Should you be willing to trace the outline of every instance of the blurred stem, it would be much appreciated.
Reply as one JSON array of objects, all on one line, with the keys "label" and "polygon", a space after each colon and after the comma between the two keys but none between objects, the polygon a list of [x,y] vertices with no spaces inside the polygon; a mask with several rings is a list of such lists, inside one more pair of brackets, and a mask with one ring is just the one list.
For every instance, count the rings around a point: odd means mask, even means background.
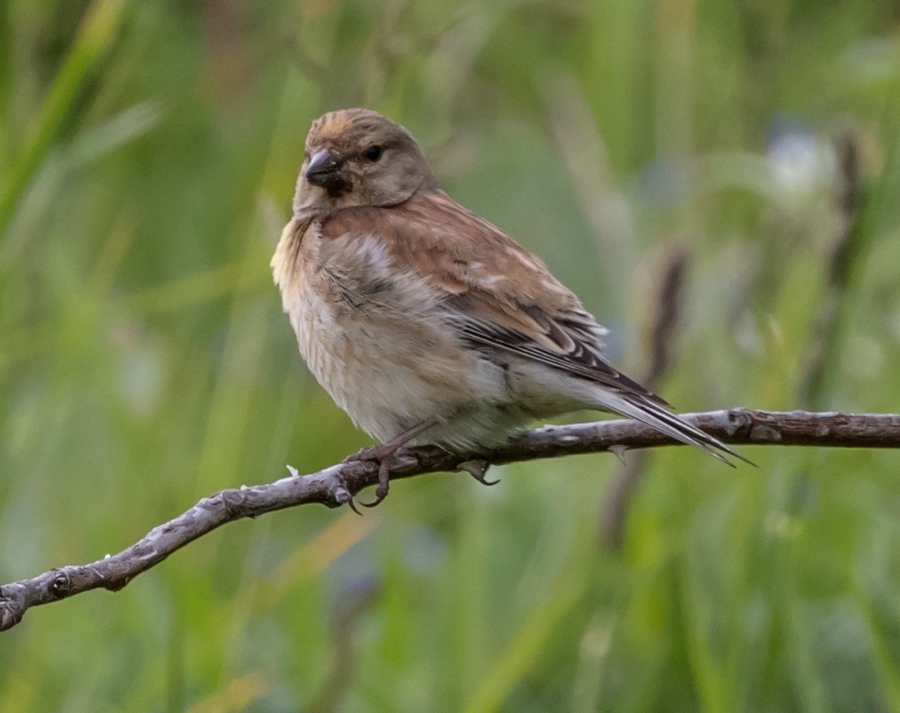
[{"label": "blurred stem", "polygon": [[[694,37],[696,18],[696,0],[669,0],[656,4],[657,57],[658,73],[656,91],[657,108],[656,112],[655,140],[659,157],[664,163],[678,168],[681,180],[689,184],[683,187],[689,196],[693,191],[691,172],[679,169],[689,164],[693,151],[693,111]],[[697,232],[696,207],[694,201],[678,201],[676,218],[679,229],[692,233]]]},{"label": "blurred stem", "polygon": [[637,260],[634,222],[627,199],[617,187],[607,148],[587,102],[576,81],[570,76],[548,74],[541,78],[540,88],[545,107],[562,154],[572,179],[579,205],[594,234],[601,267],[605,270],[605,280],[610,288],[610,297],[619,313],[625,311],[623,297],[627,292],[627,276]]},{"label": "blurred stem", "polygon": [[184,652],[185,640],[184,627],[181,616],[176,607],[171,607],[169,615],[168,647],[166,693],[166,712],[171,713],[176,713],[185,709],[184,688]]},{"label": "blurred stem", "polygon": [[356,679],[359,667],[357,632],[362,618],[376,604],[382,590],[377,581],[367,581],[356,589],[343,592],[335,607],[336,613],[333,629],[334,650],[330,672],[318,698],[312,702],[306,710],[310,713],[326,713],[342,710],[345,697],[351,686]]},{"label": "blurred stem", "polygon": [[[0,136],[8,134],[9,117],[4,112],[10,112],[9,99],[11,91],[13,73],[12,52],[13,54],[12,27],[10,19],[10,2],[0,2]],[[2,147],[0,147],[0,159],[3,159]]]},{"label": "blurred stem", "polygon": [[501,710],[503,703],[517,684],[521,682],[540,660],[539,654],[545,650],[558,622],[577,604],[585,590],[585,581],[566,576],[556,583],[552,594],[544,605],[535,609],[522,623],[506,650],[500,657],[464,709],[465,713],[484,713]]},{"label": "blurred stem", "polygon": [[[660,284],[649,343],[650,361],[646,373],[641,381],[650,391],[655,391],[672,362],[676,330],[681,320],[684,305],[685,279],[689,257],[688,250],[678,245],[670,252],[660,276]],[[624,468],[608,488],[600,519],[601,542],[608,550],[617,551],[622,548],[626,521],[632,500],[647,465],[649,452],[639,451],[630,455]]]},{"label": "blurred stem", "polygon": [[870,242],[867,238],[871,232],[864,228],[862,217],[865,206],[865,195],[860,173],[859,145],[856,137],[848,133],[838,141],[836,147],[839,163],[837,195],[836,200],[842,223],[841,228],[832,247],[828,269],[828,279],[822,299],[821,308],[808,349],[807,362],[800,388],[800,406],[812,409],[821,409],[827,398],[828,386],[840,360],[840,348],[845,336],[854,276]]},{"label": "blurred stem", "polygon": [[112,44],[121,22],[125,0],[94,0],[89,7],[77,35],[56,77],[30,134],[25,140],[25,147],[0,186],[0,238],[5,233],[14,216],[21,197],[32,180],[38,168],[53,145],[76,103],[82,89]]}]

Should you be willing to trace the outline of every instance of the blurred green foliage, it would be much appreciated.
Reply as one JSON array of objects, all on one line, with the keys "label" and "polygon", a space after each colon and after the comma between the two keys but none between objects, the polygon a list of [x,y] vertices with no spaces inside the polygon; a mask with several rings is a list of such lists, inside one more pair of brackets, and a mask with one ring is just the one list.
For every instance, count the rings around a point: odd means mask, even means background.
[{"label": "blurred green foliage", "polygon": [[[837,346],[815,402],[838,411],[897,411],[900,400],[899,6],[891,0],[849,3],[796,0],[529,1],[283,0],[268,1],[0,0],[0,582],[115,552],[216,489],[280,478],[288,462],[309,473],[367,443],[304,370],[267,265],[288,209],[307,127],[324,110],[359,104],[383,111],[414,131],[447,191],[536,250],[612,330],[615,360],[640,375],[660,268],[673,244],[690,248],[689,296],[663,395],[688,411],[743,405],[775,409],[799,407],[814,326],[827,295],[829,252],[845,221],[834,201],[840,179],[832,141],[849,133],[859,148],[866,200],[857,224],[864,247],[844,293]],[[386,503],[364,517],[307,507],[229,526],[188,547],[116,595],[99,592],[36,610],[0,640],[0,711],[710,711],[900,711],[900,457],[894,452],[742,448],[760,467],[734,470],[685,448],[655,452],[629,516],[621,553],[598,545],[598,515],[606,487],[621,467],[610,456],[580,457],[499,468],[502,484],[488,491],[463,474],[423,477],[397,484]]]}]

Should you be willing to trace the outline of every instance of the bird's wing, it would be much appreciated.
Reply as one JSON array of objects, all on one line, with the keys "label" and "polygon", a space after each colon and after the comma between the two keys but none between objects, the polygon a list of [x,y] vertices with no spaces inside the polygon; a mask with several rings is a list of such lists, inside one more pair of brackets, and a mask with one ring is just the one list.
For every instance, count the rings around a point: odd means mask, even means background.
[{"label": "bird's wing", "polygon": [[603,355],[601,337],[607,331],[585,309],[577,297],[551,274],[544,263],[497,227],[460,206],[441,190],[418,195],[401,205],[390,208],[355,208],[342,211],[323,223],[321,236],[325,239],[346,235],[379,236],[397,268],[412,271],[444,296],[443,303],[463,337],[475,345],[505,350],[603,385],[618,392],[668,406],[665,401],[614,369]]}]

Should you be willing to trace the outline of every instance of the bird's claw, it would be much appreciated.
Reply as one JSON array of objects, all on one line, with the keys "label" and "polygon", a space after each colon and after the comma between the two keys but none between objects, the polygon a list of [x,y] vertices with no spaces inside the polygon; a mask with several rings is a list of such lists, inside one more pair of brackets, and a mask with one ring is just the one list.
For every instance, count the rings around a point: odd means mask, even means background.
[{"label": "bird's claw", "polygon": [[389,490],[389,481],[390,475],[389,458],[385,457],[380,460],[379,465],[378,484],[375,493],[375,500],[370,503],[359,503],[365,507],[373,508],[382,502],[388,494]]},{"label": "bird's claw", "polygon": [[355,499],[351,496],[347,502],[347,504],[354,513],[360,516],[364,515],[357,507]]},{"label": "bird's claw", "polygon": [[[389,491],[391,452],[387,452],[383,445],[362,448],[356,453],[346,457],[343,462],[348,463],[368,461],[378,463],[378,483],[375,494],[375,500],[370,503],[359,502],[363,507],[370,508],[377,506],[385,499]],[[351,497],[348,503],[357,514],[361,514]]]},{"label": "bird's claw", "polygon": [[482,484],[488,486],[493,486],[501,481],[497,479],[489,481],[484,477],[490,466],[489,462],[481,460],[470,460],[460,463],[457,467],[457,471],[464,471],[468,473],[475,479]]}]

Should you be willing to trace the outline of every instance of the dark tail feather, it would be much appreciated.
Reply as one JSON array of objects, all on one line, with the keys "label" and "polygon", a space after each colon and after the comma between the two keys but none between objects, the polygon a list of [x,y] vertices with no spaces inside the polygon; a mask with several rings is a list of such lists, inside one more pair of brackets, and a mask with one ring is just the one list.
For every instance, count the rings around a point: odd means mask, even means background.
[{"label": "dark tail feather", "polygon": [[723,453],[754,466],[753,462],[730,448],[725,444],[650,400],[632,396],[615,394],[604,391],[603,408],[641,422],[683,443],[697,447],[732,467],[735,466]]}]

